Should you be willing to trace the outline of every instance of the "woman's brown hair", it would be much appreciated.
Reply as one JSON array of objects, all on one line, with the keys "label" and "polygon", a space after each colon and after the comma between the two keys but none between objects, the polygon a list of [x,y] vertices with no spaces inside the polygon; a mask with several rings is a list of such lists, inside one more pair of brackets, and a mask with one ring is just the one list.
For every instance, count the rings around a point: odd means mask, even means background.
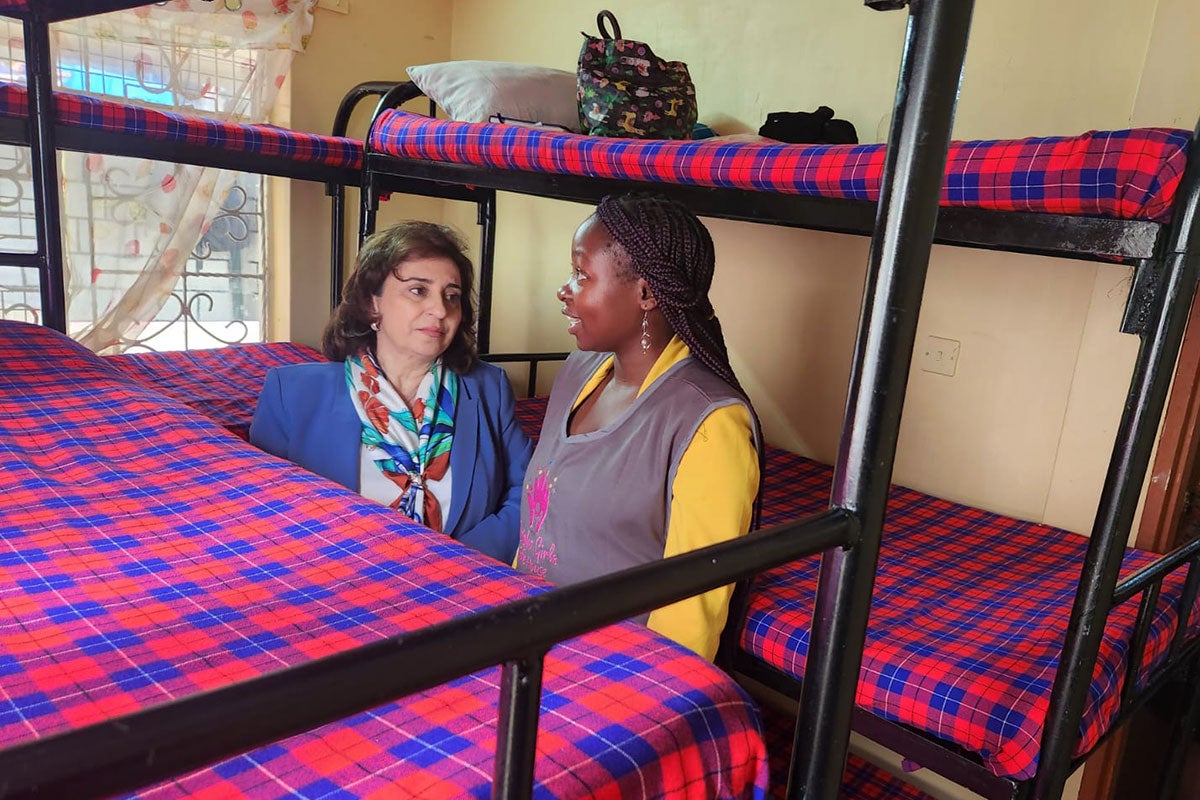
[{"label": "woman's brown hair", "polygon": [[473,297],[474,271],[472,263],[465,253],[465,245],[460,235],[449,227],[423,221],[406,221],[369,237],[360,249],[354,271],[344,287],[343,297],[326,326],[322,340],[323,354],[333,362],[376,349],[376,334],[370,325],[377,320],[373,308],[373,299],[381,294],[384,282],[406,260],[425,258],[446,258],[458,267],[462,289],[460,325],[442,357],[443,364],[455,373],[463,374],[469,371],[478,361],[475,329],[476,315]]}]

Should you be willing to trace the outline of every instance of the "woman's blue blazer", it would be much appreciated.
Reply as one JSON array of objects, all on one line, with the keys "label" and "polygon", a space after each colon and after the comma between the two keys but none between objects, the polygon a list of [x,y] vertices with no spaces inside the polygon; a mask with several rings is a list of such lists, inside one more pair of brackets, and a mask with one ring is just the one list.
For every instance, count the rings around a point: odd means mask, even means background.
[{"label": "woman's blue blazer", "polygon": [[[461,377],[450,462],[452,487],[450,507],[444,518],[444,532],[465,544],[511,565],[518,541],[522,482],[533,447],[514,417],[514,396],[503,369],[481,362]],[[347,388],[344,362],[297,364],[268,371],[250,430],[250,441],[262,449],[358,492],[359,488],[361,425]]]}]

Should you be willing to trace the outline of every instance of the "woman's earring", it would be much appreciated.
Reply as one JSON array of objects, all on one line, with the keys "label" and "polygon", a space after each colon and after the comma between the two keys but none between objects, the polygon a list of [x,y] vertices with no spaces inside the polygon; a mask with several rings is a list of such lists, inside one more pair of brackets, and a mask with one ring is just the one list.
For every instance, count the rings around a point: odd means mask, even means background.
[{"label": "woman's earring", "polygon": [[379,329],[379,324],[377,320],[373,320],[369,326],[371,330],[377,332]]},{"label": "woman's earring", "polygon": [[651,339],[648,327],[648,310],[644,311],[642,323],[640,342],[643,353],[647,353],[651,346]]}]

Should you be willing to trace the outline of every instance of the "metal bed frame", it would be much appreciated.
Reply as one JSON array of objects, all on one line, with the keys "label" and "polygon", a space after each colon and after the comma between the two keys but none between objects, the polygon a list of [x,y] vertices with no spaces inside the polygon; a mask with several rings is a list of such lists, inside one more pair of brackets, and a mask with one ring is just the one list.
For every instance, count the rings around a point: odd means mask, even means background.
[{"label": "metal bed frame", "polygon": [[[751,534],[744,538],[551,592],[210,692],[0,751],[0,797],[95,796],[133,789],[494,664],[504,665],[493,797],[527,797],[531,790],[543,655],[558,641],[816,552],[823,552],[807,679],[800,689],[800,706],[788,797],[833,800],[837,795],[846,752],[886,497],[931,241],[1082,257],[1100,255],[1139,259],[1129,330],[1142,334],[1143,344],[1085,572],[1055,690],[1057,711],[1048,730],[1035,798],[1060,795],[1082,700],[1098,644],[1097,620],[1122,592],[1128,596],[1159,582],[1169,569],[1191,563],[1186,598],[1194,598],[1200,578],[1200,548],[1185,548],[1114,590],[1122,531],[1129,529],[1197,269],[1197,170],[1190,164],[1185,193],[1169,232],[1153,224],[938,208],[937,202],[973,6],[972,0],[865,0],[879,10],[908,8],[910,14],[880,201],[876,204],[681,187],[674,192],[701,214],[855,233],[872,232],[868,274],[830,509],[813,517]],[[147,154],[146,139],[71,141],[71,133],[54,123],[47,27],[53,21],[144,4],[142,0],[37,0],[7,14],[23,19],[29,69],[30,113],[25,134],[35,169],[38,245],[36,254],[0,254],[0,260],[39,269],[44,319],[50,327],[66,328],[55,150],[63,146]],[[365,153],[364,222],[382,188],[445,197],[466,185],[485,194],[462,197],[486,204],[484,243],[494,236],[494,191],[515,191],[586,202],[637,184],[496,172],[384,159]],[[212,164],[214,155],[169,144],[161,157]],[[356,175],[316,176],[334,185],[356,185]],[[1179,638],[1175,660],[1189,653]]]}]

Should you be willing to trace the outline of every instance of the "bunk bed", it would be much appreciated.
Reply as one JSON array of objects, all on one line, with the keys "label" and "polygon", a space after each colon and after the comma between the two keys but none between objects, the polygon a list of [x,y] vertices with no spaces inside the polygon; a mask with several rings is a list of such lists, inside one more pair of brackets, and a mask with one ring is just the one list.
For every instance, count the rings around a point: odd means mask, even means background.
[{"label": "bunk bed", "polygon": [[[1133,625],[1132,639],[1156,647],[1169,638],[1167,664],[1155,664],[1160,652],[1124,660],[1148,679],[1125,692],[1116,723],[1195,654],[1195,641],[1172,631],[1169,608],[1191,608],[1200,578],[1196,547],[1188,546],[1116,585],[1124,541],[1195,274],[1196,176],[1163,180],[1161,211],[1144,219],[1072,216],[1068,207],[1040,213],[968,206],[944,208],[933,227],[954,95],[970,14],[970,3],[914,2],[891,144],[871,169],[880,176],[877,207],[872,194],[828,197],[780,193],[752,182],[747,187],[659,185],[706,215],[865,234],[874,232],[870,271],[841,457],[833,477],[814,464],[808,471],[833,492],[817,489],[786,514],[789,518],[815,495],[817,515],[693,558],[673,559],[637,575],[657,589],[637,591],[638,582],[622,575],[580,595],[561,589],[474,616],[442,638],[409,639],[412,654],[439,654],[419,678],[370,682],[378,703],[472,671],[444,653],[446,642],[479,641],[481,631],[514,635],[544,611],[545,597],[585,608],[583,623],[553,626],[563,638],[679,596],[835,545],[845,546],[826,555],[812,603],[811,663],[797,664],[803,625],[781,650],[794,656],[788,669],[743,650],[732,663],[762,666],[762,673],[801,696],[801,708],[790,780],[792,795],[831,799],[841,775],[870,590],[929,239],[960,245],[1129,261],[1137,275],[1126,328],[1145,340],[1112,466],[1066,635],[1065,670],[1057,670],[1036,774],[1020,784],[981,768],[977,758],[937,749],[907,727],[871,729],[882,718],[856,711],[854,725],[916,754],[918,759],[994,796],[1056,797],[1075,752],[1075,741],[1103,625],[1092,624],[1118,599],[1153,596]],[[103,793],[105,785],[133,788],[364,708],[347,701],[299,723],[279,705],[256,707],[230,685],[203,699],[226,715],[226,728],[247,727],[244,740],[206,727],[198,697],[123,717],[110,726],[85,728],[0,753],[6,771],[21,765],[27,788],[83,761],[66,785]],[[591,203],[608,192],[645,187],[644,176],[541,175],[511,168],[435,162],[388,152],[384,123],[401,120],[399,112],[378,122],[365,158],[364,196],[371,205],[384,187],[406,186],[415,193],[460,192],[485,206],[497,191],[517,191]],[[39,173],[39,254],[21,262],[40,266],[47,323],[57,328],[54,292],[62,284],[57,239],[52,153],[73,126],[49,91],[47,59],[33,55],[25,121],[0,125],[14,141],[30,144]],[[518,797],[533,785],[530,715],[536,732],[541,654],[556,640],[549,634],[542,640],[505,646],[487,638],[473,669],[503,661],[501,742],[494,787]],[[0,0],[0,12],[24,18],[33,54],[50,20],[139,4],[118,0],[87,4],[65,0]],[[136,363],[97,378],[110,390],[159,405],[163,396],[129,380]],[[162,145],[163,156],[224,165],[221,149],[177,141]],[[328,669],[378,678],[378,673],[350,672],[384,655],[368,647]],[[79,150],[93,140],[116,152],[135,146],[131,137],[115,133],[77,138]],[[310,672],[267,677],[255,687],[303,687]],[[265,708],[280,712],[268,731],[250,724]],[[184,753],[197,730],[213,732],[212,740]],[[95,746],[119,729],[122,745],[114,749]],[[129,765],[150,752],[161,758],[152,768]],[[619,608],[596,611],[615,595],[631,598]],[[118,772],[120,784],[95,783],[95,775]],[[127,706],[103,711],[104,720],[134,707]],[[72,728],[92,718],[82,716],[63,725]],[[336,177],[357,183],[339,167]],[[276,168],[291,170],[286,156]]]},{"label": "bunk bed", "polygon": [[[1059,797],[1069,772],[1150,696],[1172,679],[1194,687],[1200,640],[1200,541],[1159,557],[1125,548],[1200,260],[1200,130],[1141,129],[1022,140],[950,143],[933,240],[952,245],[1128,263],[1134,278],[1122,330],[1142,341],[1091,538],[972,509],[899,487],[890,489],[874,599],[854,711],[855,729],[988,798]],[[704,216],[849,233],[872,234],[886,148],[882,145],[813,146],[716,141],[649,141],[602,139],[538,128],[452,121],[385,108],[374,120],[367,140],[362,217],[369,232],[379,181],[401,177],[593,204],[608,193],[649,189],[679,198]],[[768,571],[746,584],[740,618],[727,630],[729,667],[803,699],[809,682],[829,674],[808,656],[810,624],[820,619],[826,590],[816,587],[822,566],[813,560]],[[846,461],[834,469],[774,450],[768,455],[764,524],[844,505]],[[1186,736],[1178,736],[1164,788],[1176,779]],[[1185,732],[1200,703],[1190,690],[1191,706],[1178,723]],[[851,420],[859,397],[855,374],[847,409]],[[415,89],[398,86],[393,98],[407,100]],[[802,787],[804,766],[797,765],[790,778]]]},{"label": "bunk bed", "polygon": [[[5,323],[0,398],[6,503],[3,510],[3,600],[13,622],[6,628],[0,761],[3,796],[100,796],[160,784],[151,794],[246,792],[261,796],[328,793],[349,780],[352,791],[491,795],[499,797],[665,794],[671,796],[760,794],[766,769],[756,711],[730,678],[645,630],[620,620],[817,552],[827,552],[813,650],[826,655],[809,674],[799,716],[807,797],[832,800],[843,775],[851,705],[881,520],[851,509],[877,508],[888,477],[867,464],[890,464],[902,392],[885,392],[912,351],[912,329],[879,311],[917,305],[932,231],[936,177],[941,172],[969,21],[969,6],[934,0],[915,9],[885,175],[872,269],[881,278],[868,297],[857,383],[861,396],[846,430],[872,433],[847,447],[846,474],[854,478],[841,505],[809,519],[572,587],[553,589],[466,551],[254,450],[195,410],[49,332],[66,328],[55,154],[60,145],[222,166],[247,166],[205,124],[53,95],[47,26],[57,20],[139,5],[139,0],[0,0],[0,13],[23,20],[28,61],[28,93],[9,86],[4,138],[31,148],[38,240],[36,253],[1,253],[5,262],[39,269],[45,328]],[[296,166],[289,133],[250,127],[236,147],[264,140],[271,156],[253,160],[256,170],[349,183],[353,142],[330,162]],[[477,190],[396,177],[413,192],[478,199]],[[112,127],[132,114],[164,137]],[[325,584],[332,575],[348,593],[338,599]],[[866,351],[888,356],[867,364]]]}]

